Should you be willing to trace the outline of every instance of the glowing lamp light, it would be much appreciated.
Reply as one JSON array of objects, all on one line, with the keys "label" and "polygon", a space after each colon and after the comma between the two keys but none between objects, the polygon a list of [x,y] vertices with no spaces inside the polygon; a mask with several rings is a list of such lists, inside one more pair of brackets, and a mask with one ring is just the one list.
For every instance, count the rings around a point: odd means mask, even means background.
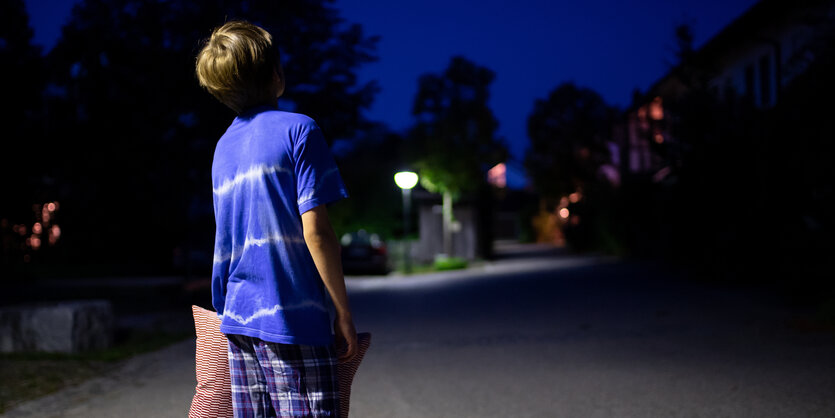
[{"label": "glowing lamp light", "polygon": [[664,142],[664,139],[663,134],[659,133],[656,133],[654,137],[655,142],[659,144],[660,144]]},{"label": "glowing lamp light", "polygon": [[566,208],[561,208],[559,212],[560,216],[564,219],[567,219],[569,216],[569,210]]},{"label": "glowing lamp light", "polygon": [[399,172],[394,175],[394,179],[397,186],[402,189],[412,189],[417,184],[418,180],[418,175],[413,172]]},{"label": "glowing lamp light", "polygon": [[401,190],[403,201],[403,237],[405,245],[404,258],[404,265],[407,274],[411,273],[410,246],[409,240],[406,239],[409,229],[411,205],[411,189],[416,186],[418,180],[418,176],[415,172],[404,171],[402,172],[397,172],[394,176],[395,183]]}]

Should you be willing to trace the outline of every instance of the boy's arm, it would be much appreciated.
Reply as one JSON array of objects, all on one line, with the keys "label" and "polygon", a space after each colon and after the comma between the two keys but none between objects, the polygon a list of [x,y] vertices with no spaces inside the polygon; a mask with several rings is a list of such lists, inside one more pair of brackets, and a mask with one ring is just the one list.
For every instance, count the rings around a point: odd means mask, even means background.
[{"label": "boy's arm", "polygon": [[334,329],[337,338],[343,338],[347,345],[347,352],[338,358],[341,363],[349,360],[357,353],[357,338],[346,291],[340,256],[341,247],[329,221],[326,205],[320,205],[301,214],[304,237],[305,241],[324,284],[334,303],[336,310]]}]

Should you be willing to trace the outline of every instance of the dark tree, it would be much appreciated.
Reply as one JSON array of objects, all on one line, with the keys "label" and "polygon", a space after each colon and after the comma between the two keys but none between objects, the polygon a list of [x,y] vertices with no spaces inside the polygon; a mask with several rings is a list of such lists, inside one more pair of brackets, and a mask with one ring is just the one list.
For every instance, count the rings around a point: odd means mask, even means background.
[{"label": "dark tree", "polygon": [[495,133],[498,123],[487,103],[489,98],[489,87],[495,77],[493,72],[462,57],[454,57],[443,74],[425,74],[420,77],[412,112],[416,119],[416,124],[410,132],[419,152],[417,163],[420,167],[424,184],[434,191],[441,193],[449,193],[454,197],[473,190],[484,180],[484,175],[491,166],[503,160],[506,155],[506,149]]},{"label": "dark tree", "polygon": [[340,234],[364,229],[370,233],[377,233],[385,239],[401,238],[402,214],[401,193],[393,181],[393,175],[404,167],[403,152],[404,139],[398,134],[390,131],[384,126],[380,125],[353,141],[349,151],[337,155],[337,163],[342,177],[350,194],[350,198],[340,202],[328,211],[335,230]]},{"label": "dark tree", "polygon": [[409,135],[414,146],[415,164],[419,170],[422,185],[430,191],[443,194],[444,200],[444,252],[451,255],[451,235],[449,224],[452,220],[452,201],[464,194],[473,192],[486,185],[486,173],[489,168],[506,158],[507,152],[501,140],[496,137],[497,121],[487,103],[489,98],[489,87],[494,78],[493,72],[462,57],[458,56],[452,58],[448,67],[442,74],[425,74],[420,77],[412,112],[417,120]]},{"label": "dark tree", "polygon": [[[3,81],[2,101],[0,105],[0,124],[3,128],[2,143],[0,150],[0,277],[10,277],[14,275],[7,269],[24,262],[31,262],[33,245],[37,247],[44,231],[38,223],[38,208],[32,205],[43,202],[50,197],[48,190],[55,180],[46,174],[48,148],[44,148],[43,133],[39,119],[43,111],[41,97],[43,68],[39,48],[31,44],[33,32],[22,0],[0,0],[0,77]],[[32,243],[33,236],[37,243]]]},{"label": "dark tree", "polygon": [[545,100],[537,100],[528,121],[528,134],[531,144],[526,157],[525,164],[536,188],[544,196],[554,198],[565,196],[597,180],[597,174],[601,165],[609,161],[609,153],[606,147],[611,111],[599,94],[589,89],[577,87],[572,83],[564,83],[553,90]]},{"label": "dark tree", "polygon": [[42,69],[39,49],[31,44],[33,32],[22,0],[0,0],[0,74],[0,79],[4,80],[2,105],[0,103],[0,126],[3,126],[2,157],[0,157],[0,189],[2,193],[0,200],[0,216],[10,222],[29,222],[32,200],[40,198],[36,190],[42,183],[43,152],[40,145],[41,133],[36,119],[42,111],[40,96],[42,85],[41,75]]},{"label": "dark tree", "polygon": [[[373,60],[376,37],[365,37],[359,25],[347,25],[339,16],[337,10],[326,1],[277,2],[273,1],[175,1],[87,0],[75,7],[70,21],[63,29],[63,36],[48,57],[50,72],[48,94],[49,127],[48,138],[64,183],[71,189],[62,208],[67,224],[65,237],[77,250],[96,255],[97,261],[170,266],[173,250],[187,258],[195,248],[204,253],[210,252],[213,229],[210,171],[214,145],[235,114],[199,88],[194,72],[194,60],[202,39],[209,36],[211,29],[231,19],[242,18],[263,26],[272,33],[281,50],[288,86],[280,105],[283,109],[308,114],[318,122],[329,140],[352,137],[356,131],[367,127],[361,110],[371,104],[376,87],[375,83],[359,84],[354,73],[360,65]],[[210,259],[200,264],[210,268]]]}]

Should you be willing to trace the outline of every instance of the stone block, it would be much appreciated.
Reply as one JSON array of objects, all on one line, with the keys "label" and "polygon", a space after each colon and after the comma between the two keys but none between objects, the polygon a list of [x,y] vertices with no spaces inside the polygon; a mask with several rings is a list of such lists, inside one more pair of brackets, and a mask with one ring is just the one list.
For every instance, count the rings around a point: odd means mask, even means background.
[{"label": "stone block", "polygon": [[80,300],[7,307],[0,308],[0,352],[23,352],[27,351],[75,353],[91,350],[108,348],[112,344],[114,323],[114,316],[110,302],[105,300]]}]

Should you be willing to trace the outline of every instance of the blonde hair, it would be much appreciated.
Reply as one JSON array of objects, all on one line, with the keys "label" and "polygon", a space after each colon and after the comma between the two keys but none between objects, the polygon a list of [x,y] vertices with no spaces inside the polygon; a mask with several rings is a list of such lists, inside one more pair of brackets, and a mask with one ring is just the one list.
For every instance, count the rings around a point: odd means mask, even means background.
[{"label": "blonde hair", "polygon": [[[272,37],[267,30],[245,21],[238,20],[228,22],[213,30],[210,38],[206,40],[196,59],[196,74],[201,86],[221,102],[239,114],[251,107],[259,105],[274,103],[278,95],[283,92],[284,82],[280,64],[280,56],[278,50],[273,46]],[[275,77],[276,72],[280,75],[277,81]]]}]

